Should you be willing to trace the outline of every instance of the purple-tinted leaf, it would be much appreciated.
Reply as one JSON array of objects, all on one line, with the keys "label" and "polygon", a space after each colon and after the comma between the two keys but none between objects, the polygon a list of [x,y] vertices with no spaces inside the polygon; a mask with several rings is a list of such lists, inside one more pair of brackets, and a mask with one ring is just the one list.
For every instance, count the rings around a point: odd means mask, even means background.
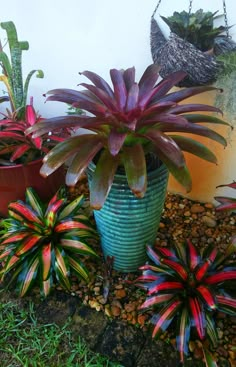
[{"label": "purple-tinted leaf", "polygon": [[159,102],[152,105],[151,105],[143,111],[142,116],[142,120],[145,119],[147,119],[149,116],[150,120],[154,115],[154,119],[156,115],[156,120],[159,121],[159,114],[163,114],[166,110],[166,114],[168,114],[168,112],[169,108],[175,106],[176,104],[172,102]]},{"label": "purple-tinted leaf", "polygon": [[196,297],[189,297],[189,303],[190,309],[192,316],[193,320],[193,324],[195,325],[200,340],[203,340],[205,336],[205,326],[206,322],[204,316],[203,310],[201,305]]},{"label": "purple-tinted leaf", "polygon": [[175,131],[175,126],[178,127],[179,125],[186,129],[189,125],[188,121],[185,118],[183,114],[183,116],[173,115],[168,112],[159,113],[157,112],[156,116],[155,114],[149,119],[141,119],[137,124],[137,129],[141,129],[146,127],[150,127],[156,125],[158,122],[158,128],[160,125],[160,131],[162,131],[162,127],[164,127],[166,123],[167,125],[167,129],[169,124],[171,130],[169,131]]},{"label": "purple-tinted leaf", "polygon": [[151,97],[153,92],[155,91],[154,88],[159,76],[158,72],[160,68],[158,65],[155,64],[149,65],[146,70],[145,70],[139,82],[139,104],[143,107],[144,107]]},{"label": "purple-tinted leaf", "polygon": [[209,86],[199,86],[195,87],[183,88],[175,92],[170,93],[165,96],[161,98],[161,101],[167,101],[180,102],[185,99],[202,93],[208,91],[215,91],[220,89],[217,89],[217,88]]},{"label": "purple-tinted leaf", "polygon": [[119,162],[119,156],[113,157],[108,150],[104,150],[101,155],[97,164],[92,180],[90,188],[90,204],[93,209],[99,210],[103,205],[109,193]]},{"label": "purple-tinted leaf", "polygon": [[130,88],[128,92],[127,100],[125,109],[127,113],[128,112],[131,111],[137,107],[138,103],[139,91],[139,87],[137,83],[134,83]]},{"label": "purple-tinted leaf", "polygon": [[127,136],[127,135],[126,131],[125,133],[118,132],[117,129],[111,129],[110,133],[108,137],[108,147],[110,152],[112,156],[116,156],[120,151],[123,146],[125,140]]},{"label": "purple-tinted leaf", "polygon": [[190,191],[192,186],[190,174],[186,166],[185,159],[182,152],[176,143],[168,136],[158,131],[150,130],[146,133],[142,135],[150,140],[153,144],[153,149],[155,153],[160,159],[167,167],[169,171],[181,185],[183,185],[188,192]]},{"label": "purple-tinted leaf", "polygon": [[189,316],[187,308],[184,308],[181,313],[181,316],[179,326],[179,335],[177,335],[176,340],[177,344],[177,348],[180,353],[180,360],[183,364],[185,356],[188,355],[188,346],[190,335],[190,331],[191,325]]},{"label": "purple-tinted leaf", "polygon": [[118,110],[119,110],[115,99],[114,98],[114,97],[111,98],[106,92],[99,88],[95,86],[87,84],[88,83],[82,83],[79,85],[81,85],[86,88],[90,91],[113,113],[118,112]]},{"label": "purple-tinted leaf", "polygon": [[218,113],[222,113],[222,111],[216,107],[204,104],[185,104],[181,105],[178,105],[174,107],[170,108],[169,112],[172,114],[179,114],[197,111],[214,112]]},{"label": "purple-tinted leaf", "polygon": [[81,72],[80,73],[80,74],[85,76],[97,87],[101,89],[105,92],[112,98],[114,98],[114,94],[111,88],[107,82],[97,74],[93,72],[89,71],[85,70],[87,71]]},{"label": "purple-tinted leaf", "polygon": [[175,141],[182,151],[185,151],[190,153],[194,155],[212,163],[217,163],[217,159],[214,153],[204,145],[201,143],[193,139],[183,136],[174,135],[170,135],[171,138]]},{"label": "purple-tinted leaf", "polygon": [[227,122],[223,120],[216,117],[216,116],[201,114],[193,113],[195,114],[186,114],[184,115],[186,119],[190,122],[195,123],[204,123],[204,122],[217,124],[230,126],[231,125]]},{"label": "purple-tinted leaf", "polygon": [[[73,156],[76,153],[78,153],[77,162],[71,163],[72,167],[70,166],[66,184],[74,186],[77,181],[79,177],[87,167],[89,163],[98,150],[101,149],[101,137],[91,134],[83,134],[85,135],[74,136],[69,139],[68,140],[58,144],[44,157],[44,163],[40,171],[41,174],[46,177],[52,173],[63,164],[65,163],[68,158]],[[75,172],[72,171],[74,167]],[[81,158],[79,159],[80,155],[81,153]]]},{"label": "purple-tinted leaf", "polygon": [[157,320],[155,323],[155,327],[153,331],[152,336],[153,338],[159,335],[160,333],[161,332],[166,330],[171,322],[172,322],[173,318],[178,311],[180,306],[182,302],[180,300],[176,299],[172,299],[162,311],[157,316]]},{"label": "purple-tinted leaf", "polygon": [[131,147],[124,147],[122,156],[128,183],[129,187],[136,197],[142,198],[146,191],[147,183],[146,166],[146,162],[144,152],[142,146],[137,144]]},{"label": "purple-tinted leaf", "polygon": [[135,82],[135,68],[133,67],[126,69],[123,74],[124,81],[126,86],[127,91],[128,93],[131,87],[132,87]]},{"label": "purple-tinted leaf", "polygon": [[114,89],[115,98],[117,102],[118,106],[120,110],[124,110],[127,100],[127,91],[123,76],[123,72],[120,70],[115,69],[111,69],[110,72],[110,74]]}]

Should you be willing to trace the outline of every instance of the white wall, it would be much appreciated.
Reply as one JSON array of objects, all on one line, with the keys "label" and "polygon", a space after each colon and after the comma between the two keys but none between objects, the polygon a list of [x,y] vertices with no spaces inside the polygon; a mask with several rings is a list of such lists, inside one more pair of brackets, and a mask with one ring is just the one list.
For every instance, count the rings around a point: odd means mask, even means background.
[{"label": "white wall", "polygon": [[[111,0],[40,0],[36,1],[28,0],[9,0],[1,2],[0,22],[12,20],[15,24],[18,32],[19,40],[29,40],[30,50],[23,53],[23,64],[25,75],[32,69],[39,68],[43,70],[45,74],[44,80],[33,78],[30,87],[30,95],[34,95],[35,105],[40,113],[46,117],[64,113],[68,107],[52,101],[45,104],[42,94],[51,89],[59,87],[77,88],[77,84],[83,81],[82,77],[78,75],[78,71],[93,70],[108,79],[110,68],[126,68],[135,65],[138,78],[143,71],[152,61],[149,42],[150,22],[151,15],[157,3],[157,0],[121,0],[117,1]],[[188,0],[163,0],[156,15],[170,15],[175,11],[188,10]],[[206,0],[193,1],[193,11],[201,8],[213,11],[222,10],[222,0],[208,0],[206,9]],[[229,16],[229,24],[236,24],[236,0],[227,0],[227,5]],[[5,31],[0,31],[2,41],[5,36]],[[234,37],[236,34],[236,26],[231,33]]]}]

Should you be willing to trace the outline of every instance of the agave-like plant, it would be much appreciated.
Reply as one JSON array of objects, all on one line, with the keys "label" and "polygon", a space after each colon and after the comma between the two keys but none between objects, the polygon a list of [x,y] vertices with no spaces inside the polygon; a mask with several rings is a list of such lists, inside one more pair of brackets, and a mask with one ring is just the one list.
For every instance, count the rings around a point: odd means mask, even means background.
[{"label": "agave-like plant", "polygon": [[31,188],[27,188],[26,193],[26,201],[18,201],[9,203],[9,213],[8,217],[0,222],[1,229],[0,244],[0,259],[2,264],[2,268],[0,272],[0,279],[2,283],[9,273],[9,285],[15,281],[18,292],[20,296],[24,296],[30,289],[36,280],[40,283],[41,292],[44,296],[48,295],[54,283],[57,282],[65,289],[70,290],[70,277],[72,273],[87,281],[89,278],[89,273],[80,256],[88,255],[97,256],[95,252],[88,243],[89,239],[96,239],[97,235],[95,230],[89,220],[81,211],[81,206],[83,202],[83,196],[80,196],[68,203],[65,197],[65,188],[61,188],[52,198],[49,202],[47,206],[41,202],[35,191]]},{"label": "agave-like plant", "polygon": [[[224,196],[215,196],[217,197],[213,198],[221,204],[216,207],[217,212],[218,211],[226,211],[224,210],[231,211],[236,210],[236,197]],[[217,186],[217,188],[222,187],[228,187],[234,189],[236,189],[236,182],[233,182],[229,184],[225,184]]]},{"label": "agave-like plant", "polygon": [[81,83],[85,90],[57,89],[49,91],[48,101],[60,101],[89,112],[89,115],[60,116],[43,121],[27,130],[35,138],[55,129],[72,127],[76,129],[85,128],[90,132],[85,134],[71,137],[60,143],[45,156],[41,172],[42,176],[48,176],[64,163],[69,157],[73,157],[67,171],[66,184],[73,187],[92,159],[96,158],[96,168],[91,185],[90,196],[91,207],[99,210],[103,205],[111,187],[118,165],[124,166],[129,186],[137,197],[143,197],[146,190],[147,180],[145,155],[149,152],[155,153],[173,175],[187,190],[191,190],[191,179],[182,150],[186,151],[216,164],[216,156],[202,144],[189,137],[169,133],[189,133],[204,136],[216,141],[225,146],[227,141],[220,135],[208,127],[196,124],[204,122],[229,125],[215,116],[198,113],[199,111],[220,113],[220,109],[203,104],[178,104],[187,98],[215,88],[209,87],[195,87],[168,93],[172,87],[185,77],[186,73],[181,71],[173,73],[158,83],[159,73],[158,65],[153,65],[148,66],[138,84],[135,80],[135,67],[124,70],[111,69],[110,72],[113,88],[102,78],[94,72],[86,71],[80,73],[90,80],[93,84]]},{"label": "agave-like plant", "polygon": [[152,336],[156,337],[167,329],[174,319],[177,324],[177,348],[180,353],[180,359],[182,363],[185,357],[188,353],[188,346],[191,335],[194,330],[196,335],[202,342],[206,337],[216,347],[218,338],[214,319],[215,311],[218,310],[224,313],[235,316],[236,312],[236,298],[232,298],[230,294],[230,290],[227,291],[227,286],[231,281],[236,280],[236,270],[235,261],[230,260],[231,255],[236,251],[235,243],[229,244],[224,255],[218,251],[215,247],[207,247],[201,255],[189,239],[186,243],[182,245],[176,244],[170,249],[161,247],[153,248],[149,246],[147,250],[148,255],[152,261],[152,264],[146,264],[140,268],[144,274],[136,279],[135,284],[140,287],[148,290],[148,296],[146,300],[140,307],[141,311],[152,309],[154,313],[150,321],[154,324]]}]

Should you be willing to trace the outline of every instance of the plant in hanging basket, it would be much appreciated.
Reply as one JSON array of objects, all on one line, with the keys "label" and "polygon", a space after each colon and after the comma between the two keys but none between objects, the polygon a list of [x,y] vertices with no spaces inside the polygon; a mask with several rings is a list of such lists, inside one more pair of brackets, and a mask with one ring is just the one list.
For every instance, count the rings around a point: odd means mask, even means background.
[{"label": "plant in hanging basket", "polygon": [[92,207],[98,210],[102,207],[110,190],[115,174],[119,166],[124,167],[129,187],[135,196],[142,198],[145,193],[147,185],[147,177],[145,156],[150,152],[159,158],[173,175],[187,190],[191,190],[191,178],[184,158],[183,151],[187,151],[208,161],[216,163],[216,158],[212,152],[203,145],[191,138],[178,135],[178,132],[200,135],[216,141],[221,144],[226,145],[225,139],[208,127],[197,123],[229,124],[214,116],[207,115],[200,113],[204,111],[220,113],[220,109],[202,104],[178,104],[189,97],[215,88],[209,87],[197,87],[170,93],[171,88],[185,77],[186,73],[181,71],[170,75],[158,83],[158,66],[153,64],[146,69],[139,82],[135,81],[135,67],[124,70],[110,69],[113,90],[103,78],[91,71],[85,71],[81,74],[88,78],[93,84],[81,83],[84,90],[56,89],[48,92],[48,101],[60,101],[85,110],[89,112],[90,116],[76,115],[55,117],[41,122],[26,131],[35,139],[50,131],[62,128],[86,128],[90,133],[71,137],[56,146],[46,155],[41,171],[42,175],[47,176],[59,168],[68,158],[73,157],[66,174],[66,183],[69,187],[74,185],[93,159],[97,158],[96,167],[90,187],[90,198]]},{"label": "plant in hanging basket", "polygon": [[216,16],[217,12],[203,12],[202,8],[193,13],[188,13],[185,11],[179,12],[174,12],[172,16],[168,17],[160,16],[169,27],[171,32],[169,39],[166,39],[154,17],[157,7],[151,19],[151,51],[154,63],[158,64],[161,68],[160,73],[162,77],[166,77],[172,72],[179,70],[183,70],[189,75],[183,80],[176,85],[181,86],[192,86],[209,84],[215,81],[225,65],[218,60],[215,56],[236,50],[236,44],[228,35],[229,28],[227,22],[224,26],[214,27],[214,20],[220,16]]},{"label": "plant in hanging basket", "polygon": [[84,215],[82,210],[83,196],[79,196],[71,202],[67,202],[65,189],[61,188],[51,199],[46,206],[41,200],[32,188],[27,188],[25,202],[19,200],[15,202],[10,202],[8,210],[8,217],[0,222],[0,259],[2,266],[0,273],[0,279],[4,285],[9,286],[14,283],[20,296],[23,296],[30,290],[34,283],[39,284],[43,296],[47,296],[55,283],[59,283],[65,290],[70,290],[71,285],[70,278],[72,274],[87,281],[89,278],[89,273],[82,260],[86,256],[97,256],[89,243],[91,239],[97,239],[97,235],[88,218]]},{"label": "plant in hanging basket", "polygon": [[[140,307],[141,312],[154,310],[150,321],[154,326],[152,337],[155,338],[168,329],[171,324],[176,326],[176,340],[177,348],[180,353],[180,359],[182,363],[189,352],[189,341],[193,338],[199,339],[203,345],[206,339],[215,347],[217,346],[218,336],[215,321],[216,311],[234,316],[236,312],[236,298],[231,294],[236,278],[236,270],[235,261],[231,256],[235,251],[235,244],[229,244],[224,254],[217,250],[215,246],[206,247],[201,255],[189,239],[182,245],[175,243],[173,247],[169,249],[161,247],[154,248],[147,246],[147,253],[152,262],[141,267],[142,275],[136,279],[135,284],[148,292],[146,301]],[[208,366],[215,366],[215,364],[205,364]]]},{"label": "plant in hanging basket", "polygon": [[214,42],[216,38],[227,30],[225,26],[214,27],[214,22],[219,16],[215,16],[219,11],[213,12],[204,12],[201,8],[194,13],[189,14],[189,13],[185,11],[180,12],[174,12],[172,16],[168,17],[160,16],[169,27],[171,31],[192,44],[197,48],[202,51],[208,51],[214,49]]}]

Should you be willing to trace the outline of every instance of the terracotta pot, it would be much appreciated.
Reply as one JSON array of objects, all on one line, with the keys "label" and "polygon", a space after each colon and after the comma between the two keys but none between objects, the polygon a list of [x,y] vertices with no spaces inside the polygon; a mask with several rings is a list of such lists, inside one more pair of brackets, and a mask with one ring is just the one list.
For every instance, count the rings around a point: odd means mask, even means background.
[{"label": "terracotta pot", "polygon": [[0,216],[7,216],[8,210],[8,206],[9,202],[21,199],[24,200],[25,196],[25,191],[27,187],[32,187],[35,189],[42,200],[48,200],[57,190],[65,181],[65,172],[63,167],[55,172],[47,178],[42,177],[39,172],[42,165],[42,159],[31,162],[31,163],[24,165],[21,164],[13,166],[0,166]]}]

